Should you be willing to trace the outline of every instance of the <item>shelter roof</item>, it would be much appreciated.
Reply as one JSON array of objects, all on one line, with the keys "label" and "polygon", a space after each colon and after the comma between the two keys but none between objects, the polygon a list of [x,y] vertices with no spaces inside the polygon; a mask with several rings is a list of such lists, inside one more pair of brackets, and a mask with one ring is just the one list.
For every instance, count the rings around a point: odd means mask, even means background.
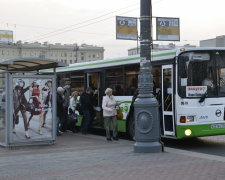
[{"label": "shelter roof", "polygon": [[67,64],[54,60],[50,59],[40,58],[16,58],[18,59],[13,59],[7,60],[3,62],[0,63],[0,68],[1,70],[12,71],[32,71],[45,69],[61,67],[67,66]]}]

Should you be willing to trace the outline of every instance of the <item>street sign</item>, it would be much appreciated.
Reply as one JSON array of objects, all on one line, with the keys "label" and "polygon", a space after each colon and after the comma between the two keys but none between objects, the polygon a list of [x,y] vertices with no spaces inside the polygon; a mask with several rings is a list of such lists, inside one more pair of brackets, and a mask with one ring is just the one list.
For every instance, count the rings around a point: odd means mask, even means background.
[{"label": "street sign", "polygon": [[171,18],[161,17],[157,17],[156,20],[156,40],[161,41],[180,41],[180,29],[179,18]]},{"label": "street sign", "polygon": [[13,41],[13,31],[5,30],[0,30],[0,42],[7,43],[12,43]]},{"label": "street sign", "polygon": [[130,17],[126,17],[116,16],[116,39],[132,40],[136,40],[138,39],[137,24],[137,18]]}]

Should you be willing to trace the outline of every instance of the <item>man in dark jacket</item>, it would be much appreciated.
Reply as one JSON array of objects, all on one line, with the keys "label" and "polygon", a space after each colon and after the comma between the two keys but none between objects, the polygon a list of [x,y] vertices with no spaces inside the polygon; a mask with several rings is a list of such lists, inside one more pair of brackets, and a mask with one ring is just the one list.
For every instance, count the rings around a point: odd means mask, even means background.
[{"label": "man in dark jacket", "polygon": [[93,110],[92,95],[91,97],[92,91],[92,90],[90,87],[86,89],[86,92],[82,93],[81,97],[80,98],[81,107],[83,112],[83,121],[81,127],[81,131],[83,134],[87,134],[89,125],[90,123],[91,117],[91,113]]}]

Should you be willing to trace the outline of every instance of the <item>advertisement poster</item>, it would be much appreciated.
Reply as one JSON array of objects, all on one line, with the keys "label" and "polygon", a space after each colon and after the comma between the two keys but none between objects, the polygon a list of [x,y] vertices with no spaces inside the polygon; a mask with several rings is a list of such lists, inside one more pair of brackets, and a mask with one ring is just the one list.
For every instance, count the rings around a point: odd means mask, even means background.
[{"label": "advertisement poster", "polygon": [[137,24],[137,18],[128,17],[124,17],[118,16],[116,18],[116,39],[132,40],[136,40],[138,39]]},{"label": "advertisement poster", "polygon": [[52,138],[53,124],[52,101],[52,79],[48,78],[34,79],[36,78],[13,78],[13,115],[12,113],[13,127],[12,131],[13,135],[13,141],[30,140],[35,140],[48,138]]}]

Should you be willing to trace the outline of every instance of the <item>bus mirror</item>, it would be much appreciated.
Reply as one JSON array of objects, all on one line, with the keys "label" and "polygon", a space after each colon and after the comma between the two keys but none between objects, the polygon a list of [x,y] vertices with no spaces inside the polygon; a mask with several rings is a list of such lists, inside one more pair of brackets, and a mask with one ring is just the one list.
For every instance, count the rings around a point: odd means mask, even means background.
[{"label": "bus mirror", "polygon": [[186,62],[190,61],[189,60],[189,57],[187,56],[180,56],[179,59],[178,63],[179,65],[179,74],[181,78],[187,78],[187,71]]}]

